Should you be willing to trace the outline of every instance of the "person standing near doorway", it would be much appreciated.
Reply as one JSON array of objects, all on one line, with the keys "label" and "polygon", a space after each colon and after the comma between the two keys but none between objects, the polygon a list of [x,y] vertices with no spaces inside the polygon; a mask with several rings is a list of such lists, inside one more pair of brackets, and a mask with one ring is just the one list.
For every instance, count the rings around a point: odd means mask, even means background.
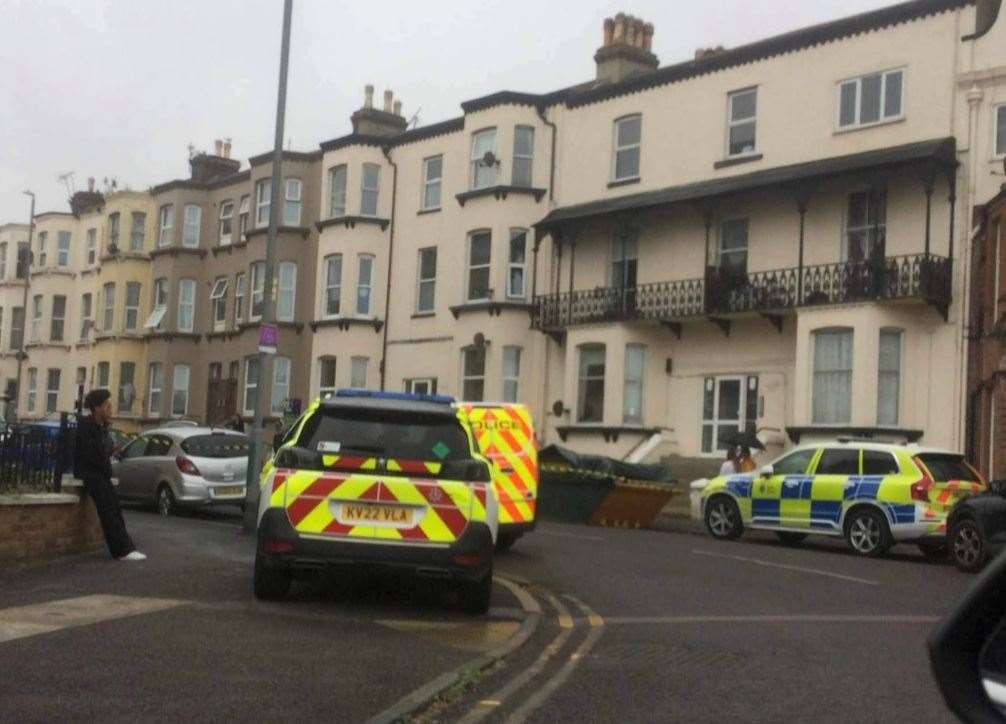
[{"label": "person standing near doorway", "polygon": [[90,390],[84,400],[84,406],[91,414],[78,417],[74,454],[74,474],[83,481],[85,490],[93,500],[109,551],[114,559],[127,561],[141,561],[146,559],[145,555],[137,550],[127,531],[112,480],[111,456],[112,444],[108,429],[112,413],[111,393],[106,389]]}]

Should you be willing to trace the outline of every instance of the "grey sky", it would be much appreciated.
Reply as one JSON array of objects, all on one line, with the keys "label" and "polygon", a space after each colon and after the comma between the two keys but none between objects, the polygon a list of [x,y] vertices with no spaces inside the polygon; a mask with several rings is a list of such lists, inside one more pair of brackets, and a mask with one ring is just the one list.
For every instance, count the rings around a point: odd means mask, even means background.
[{"label": "grey sky", "polygon": [[[38,195],[39,210],[67,210],[66,193],[57,176],[73,170],[79,190],[89,176],[118,178],[120,185],[138,189],[187,174],[187,144],[211,151],[214,138],[232,137],[234,155],[242,159],[269,150],[272,145],[282,2],[271,0],[0,0],[0,223],[27,220],[28,200],[20,192],[29,187]],[[729,47],[818,22],[889,4],[883,0],[723,0],[696,4],[661,0],[579,0],[574,3],[548,3],[541,0],[426,1],[422,2],[295,0],[286,134],[295,150],[314,149],[320,141],[349,132],[349,114],[361,105],[364,84],[375,83],[378,99],[389,86],[403,102],[406,117],[418,111],[421,125],[459,115],[461,101],[503,89],[541,92],[588,80],[594,74],[593,53],[600,44],[603,18],[623,10],[655,24],[654,50],[663,65],[688,59],[696,47],[723,44]]]}]

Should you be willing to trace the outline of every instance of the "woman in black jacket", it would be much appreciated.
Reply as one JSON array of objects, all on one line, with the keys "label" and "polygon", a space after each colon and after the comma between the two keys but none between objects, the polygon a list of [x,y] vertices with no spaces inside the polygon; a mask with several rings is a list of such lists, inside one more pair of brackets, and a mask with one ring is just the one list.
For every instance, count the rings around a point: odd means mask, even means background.
[{"label": "woman in black jacket", "polygon": [[82,416],[78,418],[74,454],[74,474],[83,481],[85,489],[94,502],[109,551],[114,559],[130,561],[144,560],[146,556],[136,550],[126,528],[112,480],[111,456],[113,444],[108,432],[112,412],[111,393],[106,389],[96,389],[89,392],[84,401],[84,405],[90,412],[90,416]]}]

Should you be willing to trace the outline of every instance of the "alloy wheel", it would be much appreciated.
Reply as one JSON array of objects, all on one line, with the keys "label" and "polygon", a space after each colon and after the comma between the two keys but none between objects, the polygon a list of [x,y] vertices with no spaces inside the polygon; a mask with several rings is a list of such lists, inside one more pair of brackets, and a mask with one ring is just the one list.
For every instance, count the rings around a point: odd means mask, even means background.
[{"label": "alloy wheel", "polygon": [[977,563],[981,555],[982,545],[979,533],[972,524],[964,523],[958,529],[953,543],[955,559],[966,566],[971,567]]},{"label": "alloy wheel", "polygon": [[722,501],[717,501],[710,510],[709,519],[709,525],[713,533],[720,537],[726,537],[732,532],[735,526],[732,509],[728,504]]},{"label": "alloy wheel", "polygon": [[858,552],[866,554],[873,552],[880,545],[882,533],[878,522],[873,516],[861,515],[851,522],[849,538],[852,545]]}]

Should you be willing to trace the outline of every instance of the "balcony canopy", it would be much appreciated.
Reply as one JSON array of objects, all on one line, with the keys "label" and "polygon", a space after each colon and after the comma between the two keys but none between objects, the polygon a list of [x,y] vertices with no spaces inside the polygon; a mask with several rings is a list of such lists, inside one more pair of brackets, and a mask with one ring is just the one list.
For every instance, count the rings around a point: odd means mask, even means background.
[{"label": "balcony canopy", "polygon": [[948,137],[786,166],[634,194],[626,195],[555,209],[534,226],[541,235],[561,226],[607,215],[648,210],[672,204],[716,198],[769,187],[798,187],[813,180],[869,171],[888,171],[904,167],[922,165],[937,169],[951,170],[957,166],[955,138]]}]

